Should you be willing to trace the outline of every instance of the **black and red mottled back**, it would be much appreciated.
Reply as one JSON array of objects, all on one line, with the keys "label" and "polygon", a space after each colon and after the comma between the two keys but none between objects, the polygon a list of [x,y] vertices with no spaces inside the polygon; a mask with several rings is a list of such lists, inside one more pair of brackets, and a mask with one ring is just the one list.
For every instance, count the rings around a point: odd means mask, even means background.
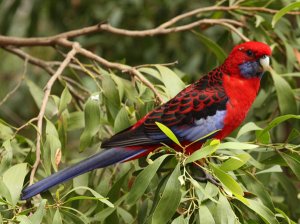
[{"label": "black and red mottled back", "polygon": [[226,108],[226,104],[228,100],[222,84],[222,73],[220,68],[216,68],[196,82],[187,87],[172,99],[155,109],[145,116],[141,124],[129,128],[115,135],[107,141],[103,142],[102,147],[106,148],[120,146],[144,145],[165,142],[169,142],[168,137],[164,135],[158,127],[155,122],[160,122],[167,126],[177,134],[180,140],[194,140],[194,138],[190,139],[185,139],[186,136],[185,131],[195,125],[195,121],[203,119],[207,119],[207,117],[216,115],[216,111],[224,111]]}]

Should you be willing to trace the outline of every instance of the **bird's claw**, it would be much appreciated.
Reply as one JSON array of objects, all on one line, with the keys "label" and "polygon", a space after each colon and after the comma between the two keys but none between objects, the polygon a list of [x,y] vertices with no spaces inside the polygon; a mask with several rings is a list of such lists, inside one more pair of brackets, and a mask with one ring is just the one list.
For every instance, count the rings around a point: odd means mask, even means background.
[{"label": "bird's claw", "polygon": [[196,180],[200,182],[206,182],[208,181],[217,186],[221,186],[220,182],[210,174],[205,172],[204,171],[205,175],[204,177],[200,177],[198,176],[193,178]]}]

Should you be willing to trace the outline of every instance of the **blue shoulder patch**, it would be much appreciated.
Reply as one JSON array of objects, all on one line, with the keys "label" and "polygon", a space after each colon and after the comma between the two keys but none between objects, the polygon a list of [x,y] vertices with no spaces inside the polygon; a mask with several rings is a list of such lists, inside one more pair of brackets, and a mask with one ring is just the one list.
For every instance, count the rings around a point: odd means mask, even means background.
[{"label": "blue shoulder patch", "polygon": [[226,110],[222,110],[220,111],[216,111],[216,114],[211,116],[207,116],[206,118],[202,118],[198,120],[195,120],[194,124],[191,126],[192,125],[187,125],[180,127],[181,128],[175,127],[171,128],[174,133],[179,137],[182,139],[193,142],[207,135],[216,130],[221,129],[224,127],[224,121],[226,114]]}]

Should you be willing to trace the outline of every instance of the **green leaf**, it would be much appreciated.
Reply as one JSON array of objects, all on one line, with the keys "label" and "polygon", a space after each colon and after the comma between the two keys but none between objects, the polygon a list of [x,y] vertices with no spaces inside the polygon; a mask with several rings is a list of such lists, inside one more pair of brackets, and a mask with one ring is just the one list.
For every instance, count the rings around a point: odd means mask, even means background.
[{"label": "green leaf", "polygon": [[173,220],[171,224],[186,224],[186,223],[183,216],[181,215],[179,216],[175,219]]},{"label": "green leaf", "polygon": [[[198,197],[200,201],[202,201],[208,198],[209,199],[214,202],[217,203],[219,203],[212,197],[216,196],[211,192],[210,192],[206,189],[205,189],[195,180],[191,178],[189,178],[189,180],[191,183],[196,189],[196,191],[199,190],[200,192],[198,193]],[[200,193],[201,191],[201,195]]]},{"label": "green leaf", "polygon": [[295,139],[299,138],[300,136],[300,131],[295,128],[293,128],[291,132],[290,132],[288,137],[286,141],[288,143]]},{"label": "green leaf", "polygon": [[[4,203],[2,204],[7,204],[12,206],[11,201],[12,203],[12,199],[11,194],[8,188],[3,181],[3,177],[1,175],[0,180],[0,194],[2,197],[0,199],[1,204]],[[6,201],[2,199],[3,198],[7,199],[6,200]]]},{"label": "green leaf", "polygon": [[164,66],[158,65],[154,66],[158,69],[161,75],[162,79],[162,81],[167,89],[167,92],[170,97],[173,97],[177,95],[181,90],[185,88],[185,84],[182,81],[177,75],[177,74],[170,69]]},{"label": "green leaf", "polygon": [[[44,148],[44,152],[45,151],[43,156],[45,161],[49,162],[49,166],[51,161],[52,166],[56,172],[57,170],[58,172],[58,166],[61,158],[56,158],[58,152],[59,154],[61,150],[61,143],[58,137],[54,135],[47,135],[46,137],[46,141],[43,148]],[[50,167],[48,167],[48,174],[50,174]],[[49,159],[49,154],[46,153],[46,151],[50,153],[50,157]],[[60,159],[58,160],[56,159]]]},{"label": "green leaf", "polygon": [[93,135],[94,135],[98,132],[100,123],[100,113],[99,102],[98,98],[93,98],[98,96],[98,94],[94,95],[93,94],[87,102],[84,109],[85,121],[85,130],[86,130]]},{"label": "green leaf", "polygon": [[216,176],[226,188],[228,188],[234,195],[239,196],[243,196],[244,194],[243,190],[239,184],[228,174],[215,165],[211,163],[210,162],[210,166],[211,166],[213,171]]},{"label": "green leaf", "polygon": [[293,115],[289,114],[291,115],[285,115],[278,117],[277,117],[268,124],[267,127],[263,129],[263,131],[259,134],[262,135],[269,131],[273,128],[277,126],[281,123],[287,120],[292,119],[300,119],[300,115]]},{"label": "green leaf", "polygon": [[29,216],[30,221],[34,224],[38,224],[42,223],[43,218],[46,213],[45,207],[47,200],[43,199],[40,203],[35,213],[30,217]]},{"label": "green leaf", "polygon": [[96,95],[90,97],[85,106],[84,110],[85,124],[85,128],[80,138],[80,151],[82,151],[87,147],[90,145],[91,141],[94,136],[98,131],[100,127],[100,112],[99,103],[98,99],[97,99],[93,97],[97,97],[97,93]]},{"label": "green leaf", "polygon": [[68,131],[72,131],[84,128],[85,124],[84,117],[84,113],[81,111],[78,111],[70,113],[67,120],[67,125],[68,123],[67,129]]},{"label": "green leaf", "polygon": [[269,132],[265,132],[262,130],[257,130],[256,133],[256,137],[258,142],[265,144],[269,144],[271,141],[271,136]]},{"label": "green leaf", "polygon": [[252,199],[247,199],[247,202],[249,203],[244,203],[244,201],[243,200],[239,200],[252,210],[260,216],[266,223],[271,224],[279,224],[279,223],[275,217],[275,215],[273,212],[260,202],[256,200]]},{"label": "green leaf", "polygon": [[9,139],[13,136],[13,132],[11,128],[5,124],[1,122],[3,120],[0,120],[0,139],[4,140],[8,140]]},{"label": "green leaf", "polygon": [[134,218],[133,217],[130,213],[121,207],[117,207],[117,212],[124,221],[124,223],[132,223],[134,222]]},{"label": "green leaf", "polygon": [[72,97],[67,87],[65,87],[62,93],[59,104],[59,114],[61,114],[67,107],[67,105],[71,102],[72,98]]},{"label": "green leaf", "polygon": [[[43,90],[33,82],[31,80],[27,79],[26,81],[29,88],[29,90],[38,108],[40,109],[43,100],[44,94]],[[52,98],[49,98],[49,100],[46,107],[46,111],[45,113],[47,117],[51,117],[58,112],[58,110]]]},{"label": "green leaf", "polygon": [[148,165],[137,177],[127,197],[126,202],[126,203],[130,204],[134,204],[144,193],[149,185],[151,181],[157,172],[157,171],[162,163],[168,155],[163,155],[155,160],[152,164]]},{"label": "green leaf", "polygon": [[255,15],[256,21],[255,26],[256,28],[260,26],[261,23],[265,21],[264,17],[263,17],[259,15]]},{"label": "green leaf", "polygon": [[43,148],[44,150],[44,155],[43,153],[44,160],[44,164],[49,175],[51,174],[50,163],[56,172],[58,169],[58,162],[56,156],[58,151],[61,150],[61,143],[59,139],[58,133],[53,123],[47,119],[46,120],[46,140]]},{"label": "green leaf", "polygon": [[287,81],[275,72],[271,72],[275,87],[277,94],[279,106],[282,115],[283,114],[295,114],[297,113],[296,100],[294,96],[294,94],[291,87]]},{"label": "green leaf", "polygon": [[78,189],[75,192],[80,195],[83,195],[86,191],[86,189],[82,189],[78,188],[80,189],[76,188],[82,186],[86,186],[88,185],[89,177],[89,173],[84,173],[86,174],[82,174],[78,176],[73,179],[73,187]]},{"label": "green leaf", "polygon": [[199,218],[200,223],[207,224],[215,224],[215,221],[210,211],[207,207],[208,206],[202,205],[200,205],[199,208],[198,212]]},{"label": "green leaf", "polygon": [[[61,200],[65,198],[66,196],[75,191],[82,189],[89,191],[93,195],[95,199],[100,201],[104,203],[110,207],[113,208],[114,206],[113,204],[100,194],[94,190],[88,187],[82,186],[78,186],[80,187],[76,187],[67,192],[62,198],[61,196]],[[65,201],[65,203],[69,202],[73,200],[74,199],[70,198],[69,199]],[[83,196],[79,196],[78,198],[82,199],[85,197]],[[77,198],[75,199],[78,200]]]},{"label": "green leaf", "polygon": [[220,193],[219,196],[219,200],[217,205],[217,209],[214,215],[215,217],[216,223],[221,224],[231,224],[236,223],[236,218],[235,214],[228,201],[227,198]]},{"label": "green leaf", "polygon": [[253,122],[250,122],[246,124],[241,127],[237,135],[237,139],[238,138],[245,134],[246,133],[253,131],[260,130],[261,130],[263,129],[258,126]]},{"label": "green leaf", "polygon": [[252,157],[249,154],[245,153],[244,154],[240,154],[232,157],[223,163],[222,164],[219,168],[224,171],[226,172],[231,171],[238,169],[242,166],[247,163],[247,161]]},{"label": "green leaf", "polygon": [[185,162],[185,164],[191,163],[195,161],[199,160],[209,155],[210,155],[216,151],[220,145],[220,141],[215,139],[211,141],[210,144],[201,148],[195,152],[190,156],[189,156]]},{"label": "green leaf", "polygon": [[193,32],[204,45],[215,54],[219,62],[220,63],[224,62],[227,56],[223,49],[215,42],[210,39],[204,35],[201,34],[201,33],[193,31]]},{"label": "green leaf", "polygon": [[167,223],[172,217],[176,211],[180,203],[181,197],[181,193],[180,189],[181,187],[178,178],[180,175],[180,164],[178,163],[168,180],[164,189],[162,193],[162,195],[154,211],[152,218],[152,223]]},{"label": "green leaf", "polygon": [[249,150],[253,149],[258,148],[258,145],[245,143],[237,142],[224,142],[226,143],[221,143],[219,146],[219,150],[223,149],[227,149],[244,150]]},{"label": "green leaf", "polygon": [[264,169],[258,172],[256,172],[257,175],[267,173],[278,173],[276,172],[282,173],[283,171],[280,165],[275,165],[269,168],[265,169]]},{"label": "green leaf", "polygon": [[179,146],[182,147],[179,141],[176,136],[168,127],[163,124],[159,122],[155,122],[155,123],[164,134],[175,143]]},{"label": "green leaf", "polygon": [[114,125],[114,129],[115,133],[117,133],[127,128],[131,125],[131,123],[129,119],[128,113],[126,109],[127,108],[121,108],[117,115],[115,119]]},{"label": "green leaf", "polygon": [[22,224],[33,224],[29,218],[30,217],[28,217],[24,215],[19,215],[17,216],[16,217],[17,221],[21,222],[19,223]]},{"label": "green leaf", "polygon": [[56,211],[53,218],[52,223],[55,224],[63,224],[62,218],[60,213],[59,209],[56,209]]},{"label": "green leaf", "polygon": [[278,208],[274,208],[276,209],[276,213],[277,211],[281,216],[283,218],[287,221],[288,224],[297,224],[297,223],[290,219],[286,213],[280,209]]},{"label": "green leaf", "polygon": [[278,151],[281,156],[286,162],[293,172],[297,177],[300,181],[300,160],[299,158],[300,156],[296,157],[296,155],[289,155],[285,153]]},{"label": "green leaf", "polygon": [[0,174],[1,176],[5,170],[6,170],[10,167],[11,167],[13,156],[13,150],[11,142],[11,140],[9,139],[3,142],[2,146],[4,149],[1,153]]},{"label": "green leaf", "polygon": [[105,103],[108,115],[108,120],[111,122],[113,122],[119,111],[121,104],[120,97],[117,87],[116,89],[116,84],[112,79],[110,76],[105,75],[103,76],[102,77],[102,85],[104,98],[106,102]]},{"label": "green leaf", "polygon": [[244,184],[247,188],[247,190],[257,195],[262,201],[270,210],[275,211],[275,208],[270,195],[264,184],[260,182],[257,178],[250,173],[247,173],[241,172],[241,177],[244,183]]},{"label": "green leaf", "polygon": [[299,8],[300,6],[300,2],[296,2],[292,3],[288,5],[280,10],[273,16],[272,23],[272,27],[274,27],[276,23],[280,20],[280,18],[292,10],[296,8]]},{"label": "green leaf", "polygon": [[102,77],[102,84],[103,92],[105,96],[109,101],[109,103],[114,105],[117,107],[119,107],[121,105],[120,98],[118,91],[117,87],[116,89],[116,84],[110,76],[105,75],[105,76]]},{"label": "green leaf", "polygon": [[10,203],[14,206],[16,205],[20,197],[21,192],[23,187],[23,183],[26,175],[27,173],[27,164],[25,163],[20,163],[9,168],[3,175],[3,182],[9,191],[10,193],[11,199]]}]

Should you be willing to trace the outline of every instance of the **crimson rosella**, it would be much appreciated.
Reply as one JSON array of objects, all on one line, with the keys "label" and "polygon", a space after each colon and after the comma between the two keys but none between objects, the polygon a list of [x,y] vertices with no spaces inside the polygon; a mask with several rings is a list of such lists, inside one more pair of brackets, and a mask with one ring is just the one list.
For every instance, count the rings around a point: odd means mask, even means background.
[{"label": "crimson rosella", "polygon": [[[183,146],[195,141],[215,131],[212,137],[218,139],[222,139],[227,136],[236,128],[241,124],[245,117],[258,92],[261,78],[264,72],[269,66],[271,51],[270,47],[264,43],[251,41],[243,43],[234,47],[232,51],[222,65],[213,70],[196,82],[185,88],[172,99],[150,112],[135,124],[111,137],[110,139],[103,142],[101,146],[104,150],[68,168],[62,170],[24,189],[22,193],[22,199],[27,199],[44,191],[53,186],[84,173],[98,168],[102,168],[117,163],[141,157],[160,147],[162,143],[175,147],[172,142],[160,129],[155,122],[159,122],[170,128],[175,134]],[[189,146],[184,151],[189,154],[199,149],[206,139],[202,139],[196,143]]]}]

